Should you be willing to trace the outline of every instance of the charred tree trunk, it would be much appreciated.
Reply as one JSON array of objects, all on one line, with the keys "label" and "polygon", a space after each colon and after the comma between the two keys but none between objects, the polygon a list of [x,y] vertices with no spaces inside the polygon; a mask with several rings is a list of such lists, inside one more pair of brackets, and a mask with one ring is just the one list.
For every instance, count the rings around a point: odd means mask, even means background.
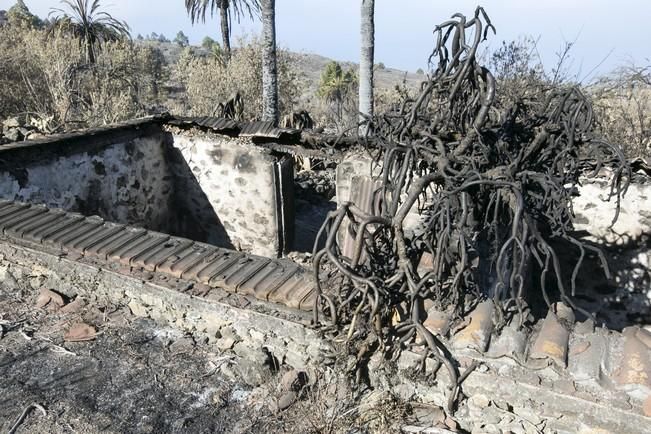
[{"label": "charred tree trunk", "polygon": [[229,6],[230,8],[229,0],[223,0],[220,8],[221,28],[222,37],[223,45],[224,58],[226,61],[230,60],[231,52],[230,37]]},{"label": "charred tree trunk", "polygon": [[275,0],[261,0],[263,32],[263,53],[262,72],[263,110],[262,119],[265,121],[272,121],[277,126],[279,116],[278,101],[277,69],[276,50],[275,9]]},{"label": "charred tree trunk", "polygon": [[89,33],[84,36],[86,48],[86,59],[88,64],[93,65],[96,63],[95,49],[94,46],[92,38]]},{"label": "charred tree trunk", "polygon": [[373,111],[374,99],[373,88],[374,74],[373,70],[374,64],[374,0],[361,0],[361,50],[359,80],[359,103],[360,121],[364,121],[366,117],[373,116]]}]

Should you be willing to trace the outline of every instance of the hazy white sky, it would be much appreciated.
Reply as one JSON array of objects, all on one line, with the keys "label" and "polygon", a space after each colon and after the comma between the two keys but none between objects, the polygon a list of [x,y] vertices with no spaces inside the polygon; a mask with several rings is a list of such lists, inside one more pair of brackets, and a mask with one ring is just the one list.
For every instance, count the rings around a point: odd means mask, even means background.
[{"label": "hazy white sky", "polygon": [[[497,34],[489,38],[493,46],[526,34],[539,38],[539,52],[545,65],[551,67],[564,40],[577,41],[573,50],[573,69],[582,78],[608,56],[598,71],[606,72],[619,65],[632,61],[641,64],[651,64],[651,25],[647,22],[651,16],[651,0],[483,0],[483,4],[497,29]],[[280,46],[296,51],[317,53],[334,59],[356,61],[359,49],[359,0],[277,0],[277,33]],[[414,71],[420,67],[425,69],[427,59],[432,47],[432,28],[458,10],[468,15],[473,13],[478,0],[376,0],[376,62],[384,62],[387,66]],[[182,29],[193,43],[199,43],[206,34],[219,41],[219,20],[209,20],[204,24],[192,26],[184,8],[184,0],[104,0],[105,9],[116,17],[127,21],[134,34],[164,33],[170,40]],[[58,0],[25,0],[28,7],[39,16],[46,17],[51,8],[59,5]],[[258,33],[260,25],[245,18],[240,25],[235,25],[234,35]],[[0,0],[0,9],[8,9],[16,0]]]}]

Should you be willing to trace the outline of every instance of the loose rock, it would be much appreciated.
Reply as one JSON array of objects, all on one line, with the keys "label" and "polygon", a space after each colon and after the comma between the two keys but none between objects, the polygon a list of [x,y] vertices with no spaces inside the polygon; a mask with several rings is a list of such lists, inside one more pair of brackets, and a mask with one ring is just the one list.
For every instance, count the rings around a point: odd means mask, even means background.
[{"label": "loose rock", "polygon": [[278,406],[279,410],[284,410],[288,408],[295,402],[297,397],[297,393],[292,391],[291,391],[284,393],[278,400]]},{"label": "loose rock", "polygon": [[284,374],[281,380],[280,385],[282,390],[286,392],[291,391],[297,392],[301,390],[308,382],[308,377],[306,371],[301,371],[294,369]]}]

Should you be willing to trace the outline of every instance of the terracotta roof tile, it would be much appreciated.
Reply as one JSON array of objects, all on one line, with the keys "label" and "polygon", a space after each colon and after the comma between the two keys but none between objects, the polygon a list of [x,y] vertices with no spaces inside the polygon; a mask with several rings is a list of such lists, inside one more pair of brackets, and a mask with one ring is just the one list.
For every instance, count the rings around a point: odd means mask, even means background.
[{"label": "terracotta roof tile", "polygon": [[99,228],[103,224],[103,220],[96,218],[95,219],[87,218],[88,219],[83,219],[68,227],[48,236],[43,239],[43,243],[59,247],[69,243],[73,243],[79,239],[86,236],[91,232]]},{"label": "terracotta roof tile", "polygon": [[147,271],[154,271],[161,265],[171,258],[177,258],[179,254],[185,250],[193,244],[191,241],[172,238],[167,242],[159,246],[147,255],[137,258],[132,262],[136,265],[144,267]]},{"label": "terracotta roof tile", "polygon": [[91,248],[87,249],[87,253],[98,256],[102,258],[107,259],[121,249],[144,236],[147,231],[141,228],[126,228],[126,230],[118,233],[116,236],[109,238]]},{"label": "terracotta roof tile", "polygon": [[31,208],[20,213],[11,218],[3,219],[2,223],[0,223],[0,227],[6,234],[13,230],[20,231],[24,226],[37,221],[49,212],[45,206],[32,206]]},{"label": "terracotta roof tile", "polygon": [[156,266],[156,271],[158,271],[169,274],[173,274],[173,270],[172,267],[178,267],[179,263],[193,255],[195,251],[195,247],[194,243],[190,243],[188,246],[172,254],[157,265]]},{"label": "terracotta roof tile", "polygon": [[42,226],[47,226],[60,219],[63,217],[64,213],[56,210],[52,210],[33,219],[14,226],[6,231],[6,233],[13,236],[22,237],[26,233]]},{"label": "terracotta roof tile", "polygon": [[[227,276],[223,276],[223,285],[227,287],[231,287],[238,291],[241,284],[246,281],[266,267],[267,264],[271,262],[268,258],[256,258],[245,264],[235,271]],[[217,282],[214,280],[211,281],[211,285]]]},{"label": "terracotta roof tile", "polygon": [[78,223],[83,220],[83,216],[67,213],[60,219],[58,219],[54,222],[42,225],[31,230],[27,231],[23,234],[23,237],[31,241],[42,243],[49,237],[68,230],[73,227]]},{"label": "terracotta roof tile", "polygon": [[239,283],[237,287],[237,292],[246,295],[254,296],[260,299],[266,299],[266,292],[264,292],[264,288],[268,287],[267,283],[271,276],[283,269],[282,268],[281,264],[275,261],[271,261],[255,274],[251,276]]},{"label": "terracotta roof tile", "polygon": [[453,338],[453,346],[458,349],[469,348],[482,352],[487,350],[490,340],[493,327],[492,317],[494,306],[492,300],[488,300],[481,303],[469,314],[467,326],[460,330]]},{"label": "terracotta roof tile", "polygon": [[79,253],[85,253],[87,249],[91,248],[96,245],[113,237],[116,237],[120,232],[124,231],[124,226],[107,222],[106,223],[93,232],[89,233],[84,237],[82,237],[73,242],[68,244],[68,247]]},{"label": "terracotta roof tile", "polygon": [[624,340],[623,353],[618,367],[614,374],[614,379],[616,383],[622,386],[633,385],[643,386],[646,390],[646,394],[651,393],[651,349],[637,337],[638,328],[632,327],[623,331]]},{"label": "terracotta roof tile", "polygon": [[565,367],[567,363],[567,354],[569,342],[570,328],[574,323],[575,319],[572,310],[567,306],[562,303],[558,303],[549,310],[547,316],[543,321],[541,329],[528,356],[533,359],[549,359],[561,366]]},{"label": "terracotta roof tile", "polygon": [[180,276],[184,279],[193,280],[198,280],[200,273],[210,266],[215,266],[215,259],[219,259],[223,262],[232,260],[231,256],[235,255],[237,252],[227,253],[225,256],[221,251],[221,249],[215,248],[205,250],[199,255],[195,256],[193,261],[188,261],[188,266],[184,268]]},{"label": "terracotta roof tile", "polygon": [[134,263],[134,261],[144,256],[146,256],[158,247],[164,245],[171,238],[168,236],[163,236],[156,234],[149,233],[143,240],[120,255],[120,262],[126,265],[130,265]]},{"label": "terracotta roof tile", "polygon": [[175,277],[180,278],[183,276],[185,278],[191,278],[189,274],[194,268],[205,265],[216,253],[217,249],[215,248],[209,248],[195,244],[194,244],[180,256],[180,258],[169,264],[166,263],[161,266],[161,272],[169,268],[169,273]]}]

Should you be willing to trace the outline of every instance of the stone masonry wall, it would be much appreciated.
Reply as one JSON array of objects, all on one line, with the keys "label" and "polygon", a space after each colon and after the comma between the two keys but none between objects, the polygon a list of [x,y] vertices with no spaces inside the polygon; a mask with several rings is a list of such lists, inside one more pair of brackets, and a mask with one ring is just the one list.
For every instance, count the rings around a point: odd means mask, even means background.
[{"label": "stone masonry wall", "polygon": [[39,204],[87,215],[97,215],[109,221],[133,225],[213,244],[270,257],[277,257],[292,243],[285,234],[292,234],[294,218],[291,207],[293,191],[282,191],[285,185],[293,185],[293,167],[290,159],[282,159],[248,139],[205,133],[197,129],[183,130],[172,127],[163,127],[151,121],[141,120],[132,123],[52,137],[7,146],[0,148],[0,199]]},{"label": "stone masonry wall", "polygon": [[[620,329],[633,319],[638,323],[651,324],[651,291],[648,286],[651,281],[651,253],[649,247],[651,236],[651,208],[648,203],[651,196],[651,182],[641,182],[639,177],[631,184],[621,201],[618,221],[611,227],[617,204],[615,198],[608,200],[610,190],[607,178],[613,174],[605,171],[602,178],[596,179],[583,178],[578,189],[579,195],[573,199],[573,209],[575,216],[575,229],[589,233],[588,239],[605,252],[613,277],[607,278],[598,260],[589,259],[584,262],[577,277],[578,293],[582,296],[581,305],[589,311],[599,313],[601,319],[605,319],[609,327]],[[351,154],[346,156],[337,168],[337,201],[339,205],[349,200],[364,209],[369,205],[374,188],[370,174],[372,166],[376,177],[379,173],[377,166],[373,166],[370,158],[363,154]],[[413,207],[404,223],[407,230],[418,225],[421,219]],[[349,235],[345,235],[344,253],[352,252],[353,240]],[[570,257],[568,263],[575,263],[579,257]],[[346,234],[345,222],[340,234]],[[575,253],[571,248],[562,253]]]},{"label": "stone masonry wall", "polygon": [[173,187],[162,148],[163,135],[160,129],[152,129],[144,136],[135,131],[131,134],[118,134],[108,139],[99,139],[90,135],[81,142],[73,146],[63,142],[54,142],[22,147],[3,147],[0,152],[0,198],[25,202],[45,204],[46,206],[89,215],[98,215],[107,220],[146,227],[155,230],[166,230],[170,216],[170,193]]},{"label": "stone masonry wall", "polygon": [[[181,155],[174,159],[174,169],[180,194],[178,198],[179,204],[201,224],[209,224],[216,213],[223,225],[231,246],[241,250],[264,256],[277,257],[281,248],[279,242],[279,212],[276,188],[275,172],[278,159],[267,150],[253,144],[249,138],[234,138],[205,133],[195,130],[189,132],[178,129],[171,129],[174,149]],[[206,241],[224,244],[213,236]],[[205,195],[201,201],[196,200],[200,194],[199,190]]]},{"label": "stone masonry wall", "polygon": [[250,298],[240,297],[215,288],[209,289],[209,295],[200,296],[206,289],[197,284],[150,273],[142,273],[135,270],[125,271],[117,261],[110,264],[82,259],[73,260],[48,251],[12,244],[6,240],[0,240],[0,285],[13,281],[32,289],[51,288],[70,298],[80,297],[106,305],[127,305],[136,316],[148,317],[191,333],[198,339],[206,339],[222,351],[232,350],[246,358],[257,359],[266,352],[274,357],[276,363],[289,365],[299,370],[322,360],[323,344],[316,332],[304,326],[309,320],[309,315],[272,303],[260,302]]},{"label": "stone masonry wall", "polygon": [[[152,318],[192,333],[195,339],[206,339],[223,353],[233,352],[244,359],[235,368],[255,386],[261,381],[261,371],[269,356],[279,365],[284,364],[297,369],[331,366],[333,353],[328,342],[307,326],[309,319],[270,304],[228,295],[214,288],[208,296],[198,296],[204,289],[153,274],[145,277],[133,269],[126,276],[119,263],[96,263],[86,258],[75,259],[37,248],[15,244],[8,240],[0,240],[0,283],[33,290],[51,288],[70,298],[80,297],[104,305],[127,304],[135,315]],[[540,366],[533,372],[510,357],[484,357],[474,351],[462,350],[456,355],[461,363],[460,371],[464,373],[473,360],[481,363],[465,380],[459,393],[463,396],[455,417],[461,427],[469,432],[494,433],[564,433],[615,432],[638,433],[648,432],[648,418],[641,414],[639,406],[633,406],[622,391],[609,391],[599,385],[594,389],[572,381],[564,371]],[[369,379],[375,390],[369,398],[390,392],[401,399],[416,404],[430,405],[431,411],[446,405],[450,393],[448,376],[445,369],[440,369],[435,380],[419,373],[420,354],[404,351],[396,364],[389,362],[378,351],[369,362]],[[435,432],[414,427],[414,432]]]}]

